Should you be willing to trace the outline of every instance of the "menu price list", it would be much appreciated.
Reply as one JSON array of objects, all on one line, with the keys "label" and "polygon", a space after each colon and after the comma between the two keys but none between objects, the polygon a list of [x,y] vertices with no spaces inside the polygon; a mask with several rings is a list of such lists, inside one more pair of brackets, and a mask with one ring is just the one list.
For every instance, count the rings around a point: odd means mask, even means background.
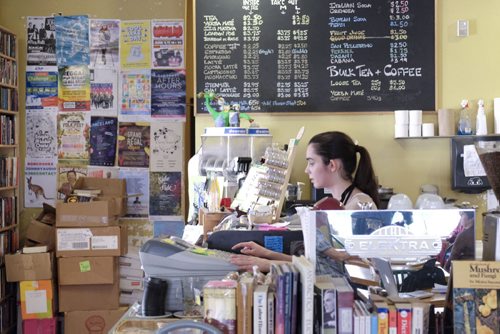
[{"label": "menu price list", "polygon": [[[197,24],[196,29],[197,60],[196,81],[197,91],[212,91],[225,98],[226,102],[240,104],[242,111],[259,112],[279,112],[380,111],[400,109],[413,109],[434,110],[435,103],[434,22],[434,0],[338,1],[273,0],[269,1],[249,0],[238,1],[224,0],[197,0],[196,7]],[[206,111],[204,104],[198,100],[198,112]]]}]

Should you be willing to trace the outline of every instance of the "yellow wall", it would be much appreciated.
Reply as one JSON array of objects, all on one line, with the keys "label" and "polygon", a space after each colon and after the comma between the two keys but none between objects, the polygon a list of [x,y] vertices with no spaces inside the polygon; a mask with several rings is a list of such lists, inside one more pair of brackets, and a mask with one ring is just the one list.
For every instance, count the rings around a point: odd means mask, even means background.
[{"label": "yellow wall", "polygon": [[[294,116],[254,115],[258,123],[271,129],[275,141],[286,143],[302,125],[306,125],[306,132],[298,152],[297,159],[292,176],[292,181],[308,181],[303,171],[305,167],[305,145],[311,136],[319,132],[330,130],[340,130],[349,134],[370,151],[380,184],[391,187],[396,191],[407,193],[415,202],[421,184],[437,184],[443,196],[471,202],[480,206],[480,211],[484,211],[484,195],[466,195],[453,192],[450,188],[450,139],[441,138],[421,140],[415,139],[393,140],[393,115],[389,113],[371,113],[367,114],[320,114],[305,116]],[[500,2],[496,0],[436,0],[437,14],[436,26],[437,36],[437,108],[458,108],[461,99],[468,98],[474,107],[479,98],[485,99],[490,133],[492,129],[492,99],[500,95],[500,21],[497,17],[500,10]],[[0,23],[20,35],[21,64],[20,69],[23,74],[25,59],[25,16],[46,15],[61,12],[65,15],[84,14],[98,18],[139,19],[150,18],[182,18],[186,6],[190,17],[191,0],[185,4],[183,0],[91,0],[84,1],[67,0],[0,0]],[[470,36],[465,38],[456,37],[456,23],[457,19],[467,19],[470,23]],[[196,145],[200,145],[200,136],[204,128],[213,124],[208,116],[197,116],[196,121]],[[435,113],[424,115],[424,121],[436,122]],[[24,95],[24,78],[20,76],[21,96]],[[188,84],[188,96],[193,96],[192,80]],[[188,73],[192,73],[191,60],[187,57]]]}]

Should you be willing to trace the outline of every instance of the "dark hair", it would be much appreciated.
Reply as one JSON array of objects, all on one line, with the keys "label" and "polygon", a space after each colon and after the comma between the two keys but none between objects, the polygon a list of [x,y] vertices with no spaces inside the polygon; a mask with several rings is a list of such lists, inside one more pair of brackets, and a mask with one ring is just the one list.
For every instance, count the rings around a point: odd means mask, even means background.
[{"label": "dark hair", "polygon": [[475,212],[473,211],[461,211],[460,213],[461,215],[465,215],[470,219],[474,219],[475,215]]},{"label": "dark hair", "polygon": [[[362,146],[355,144],[351,138],[344,133],[336,131],[331,131],[318,134],[311,138],[309,142],[314,147],[316,154],[320,155],[325,165],[329,164],[332,159],[341,159],[343,167],[343,177],[351,181],[360,190],[370,196],[376,205],[380,208],[380,203],[378,195],[378,186],[372,165],[371,159],[367,150]],[[360,157],[358,162],[356,153],[359,153]]]}]

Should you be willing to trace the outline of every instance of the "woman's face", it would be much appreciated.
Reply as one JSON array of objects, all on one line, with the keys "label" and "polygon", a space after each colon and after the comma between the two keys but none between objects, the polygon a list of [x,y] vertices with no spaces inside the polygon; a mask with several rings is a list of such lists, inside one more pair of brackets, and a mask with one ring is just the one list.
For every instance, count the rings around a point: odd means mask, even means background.
[{"label": "woman's face", "polygon": [[330,313],[334,311],[335,307],[335,296],[333,293],[329,292],[326,292],[324,296],[324,309],[326,313]]},{"label": "woman's face", "polygon": [[332,175],[329,165],[325,165],[321,157],[316,152],[314,146],[310,144],[307,148],[306,153],[306,158],[307,164],[305,172],[309,177],[313,185],[317,189],[331,188],[332,184]]}]

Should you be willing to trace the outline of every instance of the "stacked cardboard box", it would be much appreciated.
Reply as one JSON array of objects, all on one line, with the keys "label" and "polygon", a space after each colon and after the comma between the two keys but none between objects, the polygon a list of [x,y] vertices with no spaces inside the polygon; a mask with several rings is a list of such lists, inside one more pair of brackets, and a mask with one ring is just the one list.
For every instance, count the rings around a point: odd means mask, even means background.
[{"label": "stacked cardboard box", "polygon": [[49,251],[53,251],[55,247],[55,217],[56,213],[55,208],[45,203],[43,205],[43,209],[40,214],[29,223],[26,232],[26,237],[25,246],[38,246],[43,245],[47,246]]},{"label": "stacked cardboard box", "polygon": [[57,310],[55,308],[56,300],[54,292],[54,266],[53,253],[44,252],[40,253],[25,254],[19,253],[5,255],[5,262],[8,282],[19,282],[20,290],[21,312],[21,316],[23,320],[23,328],[37,328],[44,331],[42,333],[56,333],[55,325],[56,321],[54,315]]},{"label": "stacked cardboard box", "polygon": [[100,189],[100,195],[92,201],[88,202],[64,203],[57,203],[56,228],[56,254],[58,266],[58,272],[59,312],[65,312],[65,333],[76,333],[81,332],[90,325],[99,328],[109,328],[114,324],[110,322],[119,318],[125,310],[119,308],[119,266],[118,257],[127,253],[127,235],[126,228],[118,225],[118,219],[126,210],[126,186],[124,180],[112,179],[80,178],[74,188],[79,189]]},{"label": "stacked cardboard box", "polygon": [[144,285],[144,273],[141,267],[141,264],[139,256],[139,247],[129,247],[127,254],[119,258],[120,270],[120,304],[131,305],[138,301],[142,300]]}]

